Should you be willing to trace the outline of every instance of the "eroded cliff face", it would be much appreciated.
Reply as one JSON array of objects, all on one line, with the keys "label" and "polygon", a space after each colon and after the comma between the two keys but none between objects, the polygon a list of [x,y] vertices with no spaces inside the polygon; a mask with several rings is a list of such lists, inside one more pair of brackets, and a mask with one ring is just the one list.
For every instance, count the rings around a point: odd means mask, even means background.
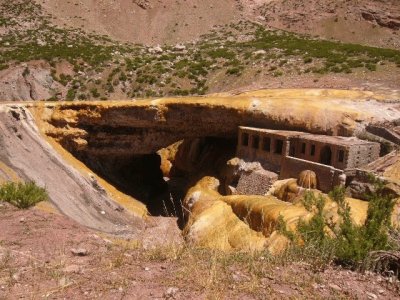
[{"label": "eroded cliff face", "polygon": [[[125,101],[35,103],[32,109],[40,123],[40,128],[45,135],[63,147],[96,173],[125,193],[130,195],[146,204],[152,215],[182,215],[180,201],[191,186],[204,176],[219,176],[219,171],[229,159],[235,156],[238,126],[242,125],[269,128],[296,130],[333,135],[362,135],[370,124],[388,124],[388,128],[396,126],[396,120],[400,119],[399,103],[394,101],[400,98],[396,93],[378,94],[360,91],[324,90],[261,90],[236,95],[228,94],[218,94],[206,97],[170,98],[151,100]],[[172,155],[173,163],[156,155],[157,151],[182,140],[184,141],[170,151],[162,151],[167,157]]]},{"label": "eroded cliff face", "polygon": [[55,81],[51,75],[49,64],[42,61],[34,61],[22,64],[18,66],[0,71],[0,100],[7,101],[31,101],[51,98],[54,94],[59,93],[59,96],[66,96],[66,88],[59,83]]},{"label": "eroded cliff face", "polygon": [[[132,101],[36,103],[32,108],[39,121],[42,132],[52,140],[61,145],[95,172],[121,190],[146,204],[153,215],[182,215],[180,201],[191,186],[204,176],[218,176],[220,170],[230,158],[235,156],[238,126],[254,126],[267,128],[296,130],[333,135],[364,135],[371,125],[385,124],[387,128],[395,127],[400,118],[399,103],[400,96],[396,93],[378,94],[362,91],[324,90],[260,90],[236,95],[228,94],[217,94],[206,97],[170,98]],[[160,152],[161,160],[156,152],[171,145],[176,145]]]},{"label": "eroded cliff face", "polygon": [[[147,209],[143,204],[118,192],[110,187],[103,181],[73,158],[69,159],[68,154],[61,151],[55,151],[57,145],[52,145],[41,135],[33,116],[25,106],[12,105],[8,106],[0,106],[0,184],[4,181],[34,181],[39,185],[45,187],[48,192],[53,209],[88,227],[105,232],[121,235],[131,235],[139,228],[144,226],[143,219],[147,214]],[[124,205],[124,199],[128,197],[127,206]]]},{"label": "eroded cliff face", "polygon": [[332,90],[261,90],[237,95],[223,94],[193,98],[167,98],[152,100],[101,102],[61,103],[45,104],[41,115],[44,133],[54,139],[72,153],[86,153],[92,155],[111,155],[115,156],[151,154],[180,140],[204,137],[227,138],[236,138],[238,126],[254,126],[275,129],[296,130],[331,135],[342,135],[347,136],[363,134],[367,126],[373,124],[386,124],[390,127],[400,120],[400,104],[394,101],[400,99],[399,94],[375,94],[371,92]]}]

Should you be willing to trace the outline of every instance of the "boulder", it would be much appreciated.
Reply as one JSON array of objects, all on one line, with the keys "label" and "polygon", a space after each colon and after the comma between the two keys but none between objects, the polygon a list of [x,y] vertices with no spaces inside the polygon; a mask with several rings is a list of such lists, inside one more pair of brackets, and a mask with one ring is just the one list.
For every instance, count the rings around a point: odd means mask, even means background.
[{"label": "boulder", "polygon": [[148,49],[148,52],[154,54],[159,54],[163,53],[163,49],[158,45],[154,47]]},{"label": "boulder", "polygon": [[219,184],[217,179],[210,177],[204,177],[193,187],[188,192],[184,200],[185,211],[191,211],[188,215],[188,221],[183,231],[185,239],[190,243],[203,247],[225,251],[236,250],[245,250],[249,251],[256,250],[261,250],[265,247],[266,238],[259,232],[254,231],[245,223],[240,220],[233,212],[231,207],[226,203],[217,199],[221,196],[217,191]]},{"label": "boulder", "polygon": [[182,44],[177,44],[174,46],[174,50],[178,51],[182,51],[186,50],[186,46]]},{"label": "boulder", "polygon": [[134,3],[135,3],[141,8],[145,10],[150,9],[151,7],[150,2],[147,0],[135,0]]},{"label": "boulder", "polygon": [[265,50],[259,50],[257,51],[256,51],[252,54],[257,55],[263,55],[267,53]]}]

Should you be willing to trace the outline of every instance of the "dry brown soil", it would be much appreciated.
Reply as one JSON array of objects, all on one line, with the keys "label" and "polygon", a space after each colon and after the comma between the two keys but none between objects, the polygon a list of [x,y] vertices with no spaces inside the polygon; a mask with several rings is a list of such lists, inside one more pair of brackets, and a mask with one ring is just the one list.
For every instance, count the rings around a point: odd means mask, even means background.
[{"label": "dry brown soil", "polygon": [[[334,267],[330,267],[320,270],[305,262],[272,261],[262,256],[248,257],[240,254],[223,256],[217,252],[202,251],[176,245],[168,245],[144,248],[132,242],[127,241],[123,242],[87,229],[61,215],[45,212],[37,208],[26,210],[20,210],[0,202],[0,274],[0,299],[247,299],[284,299],[291,298],[314,299],[375,299],[399,299],[399,284],[396,280],[371,273],[363,274]],[[74,255],[71,249],[82,249],[88,253],[84,256]]]},{"label": "dry brown soil", "polygon": [[192,40],[207,32],[215,26],[237,22],[241,20],[251,20],[261,24],[294,32],[316,36],[328,39],[332,38],[348,42],[373,45],[380,47],[400,48],[400,36],[399,31],[381,25],[375,21],[367,20],[361,16],[363,11],[373,11],[377,17],[384,19],[388,17],[400,18],[400,3],[395,0],[386,1],[376,0],[356,0],[352,1],[340,0],[333,1],[329,0],[222,0],[218,1],[208,0],[100,0],[71,1],[57,0],[35,0],[42,5],[46,12],[54,16],[54,23],[61,26],[81,28],[89,32],[107,35],[117,40],[151,44],[187,42]]}]

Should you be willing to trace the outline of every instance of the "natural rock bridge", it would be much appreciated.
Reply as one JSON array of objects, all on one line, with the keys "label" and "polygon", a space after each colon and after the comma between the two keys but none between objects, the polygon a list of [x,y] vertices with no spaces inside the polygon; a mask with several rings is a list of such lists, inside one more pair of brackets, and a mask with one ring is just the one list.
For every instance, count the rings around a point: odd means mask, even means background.
[{"label": "natural rock bridge", "polygon": [[[398,137],[400,118],[399,92],[376,93],[359,91],[325,90],[262,90],[235,95],[223,94],[200,97],[130,101],[0,103],[0,181],[18,178],[35,181],[46,188],[55,207],[61,212],[84,225],[103,231],[125,233],[130,227],[132,213],[143,218],[154,203],[158,203],[161,191],[166,191],[160,168],[160,159],[155,153],[160,149],[178,141],[208,137],[217,140],[213,148],[223,147],[227,140],[233,151],[239,125],[278,129],[299,130],[318,134],[367,136],[392,144]],[[190,147],[183,147],[184,152],[190,152]],[[205,161],[212,165],[214,161]],[[141,201],[136,201],[128,194]]]},{"label": "natural rock bridge", "polygon": [[85,152],[91,155],[119,155],[150,154],[179,140],[200,137],[236,138],[239,125],[279,129],[296,130],[322,134],[351,136],[364,134],[367,126],[374,124],[385,124],[390,127],[395,127],[400,120],[400,104],[392,101],[396,99],[397,94],[379,95],[370,92],[331,90],[263,90],[235,95],[222,94],[207,97],[163,99],[136,101],[61,103],[45,104],[40,118],[44,121],[44,132],[72,152]]}]

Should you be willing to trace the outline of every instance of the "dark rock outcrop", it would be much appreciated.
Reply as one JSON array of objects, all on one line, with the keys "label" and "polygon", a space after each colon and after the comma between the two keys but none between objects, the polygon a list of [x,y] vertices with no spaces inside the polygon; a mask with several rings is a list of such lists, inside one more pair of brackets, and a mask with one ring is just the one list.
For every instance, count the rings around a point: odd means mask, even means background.
[{"label": "dark rock outcrop", "polygon": [[366,20],[371,22],[375,22],[379,25],[383,27],[386,27],[391,29],[396,30],[400,29],[400,13],[398,14],[393,14],[386,11],[381,10],[373,8],[366,8],[362,10],[361,11],[361,16]]}]

